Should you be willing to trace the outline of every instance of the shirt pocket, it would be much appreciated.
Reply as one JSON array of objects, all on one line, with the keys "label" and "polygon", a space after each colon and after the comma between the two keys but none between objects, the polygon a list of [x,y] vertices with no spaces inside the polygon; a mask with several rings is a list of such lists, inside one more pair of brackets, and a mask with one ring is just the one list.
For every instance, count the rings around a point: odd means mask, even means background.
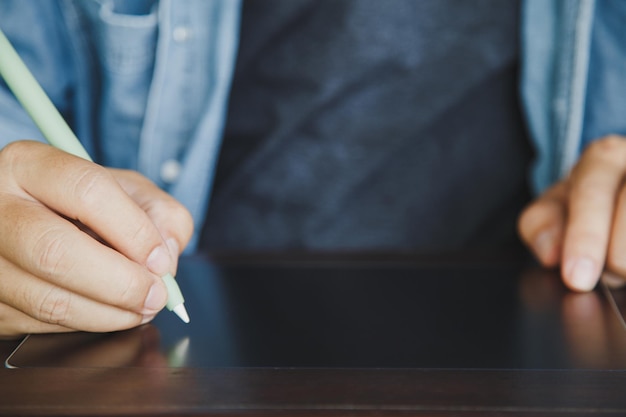
[{"label": "shirt pocket", "polygon": [[128,75],[135,73],[144,73],[148,71],[151,73],[154,65],[158,30],[158,18],[157,7],[150,7],[148,14],[128,14],[116,12],[115,1],[94,2],[98,12],[92,14],[95,26],[95,39],[103,69],[108,72]]}]

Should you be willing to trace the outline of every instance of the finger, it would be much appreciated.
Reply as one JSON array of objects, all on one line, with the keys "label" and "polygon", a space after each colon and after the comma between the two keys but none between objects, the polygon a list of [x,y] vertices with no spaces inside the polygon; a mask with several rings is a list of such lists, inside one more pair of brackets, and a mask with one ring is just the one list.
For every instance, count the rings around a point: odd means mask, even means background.
[{"label": "finger", "polygon": [[611,234],[607,257],[607,269],[615,273],[614,275],[620,276],[622,280],[626,279],[626,213],[623,212],[626,210],[626,187],[623,182],[619,193],[612,225]]},{"label": "finger", "polygon": [[621,140],[614,138],[608,138],[596,142],[590,145],[573,171],[569,183],[568,217],[565,234],[563,253],[562,273],[565,283],[574,290],[589,291],[596,285],[605,262],[613,218],[616,199],[626,167],[626,144]]},{"label": "finger", "polygon": [[135,203],[121,187],[109,171],[100,166],[36,142],[23,141],[10,144],[1,151],[2,167],[8,167],[9,171],[2,174],[13,178],[17,186],[28,195],[64,215],[85,224],[114,248],[132,260],[147,266],[156,274],[161,276],[170,271],[170,258],[169,251],[159,232],[145,212]]},{"label": "finger", "polygon": [[64,328],[78,330],[97,332],[106,332],[125,329],[137,326],[146,320],[143,315],[100,303],[37,278],[3,260],[0,265],[0,303],[8,305],[24,313],[37,321]]},{"label": "finger", "polygon": [[177,263],[177,258],[188,243],[193,233],[193,220],[188,210],[170,195],[157,187],[145,177],[133,171],[121,170],[111,170],[122,187],[131,198],[146,212],[165,240],[173,257],[173,262]]},{"label": "finger", "polygon": [[557,265],[560,261],[566,215],[567,187],[566,182],[562,181],[556,184],[543,193],[540,197],[529,205],[522,213],[518,221],[518,229],[521,238],[544,266],[552,267]]},{"label": "finger", "polygon": [[8,305],[0,303],[0,339],[24,337],[26,334],[41,333],[56,333],[73,331],[73,329],[57,325],[41,322],[22,312]]},{"label": "finger", "polygon": [[626,281],[623,276],[618,275],[612,272],[605,269],[602,273],[600,280],[610,289],[618,289],[622,288],[626,285]]},{"label": "finger", "polygon": [[[72,293],[76,293],[101,303],[112,305],[144,314],[154,314],[163,307],[167,299],[167,291],[161,279],[153,274],[145,267],[130,260],[118,252],[95,240],[72,224],[36,201],[25,200],[11,196],[4,196],[0,201],[0,212],[12,222],[0,221],[0,251],[5,259],[24,270]],[[8,280],[16,280],[11,275]]]}]

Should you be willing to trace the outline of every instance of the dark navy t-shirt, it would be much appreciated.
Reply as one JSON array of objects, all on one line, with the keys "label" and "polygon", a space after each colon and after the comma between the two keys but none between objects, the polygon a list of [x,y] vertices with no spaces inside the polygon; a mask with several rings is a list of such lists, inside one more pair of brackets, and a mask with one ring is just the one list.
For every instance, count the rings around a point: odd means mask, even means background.
[{"label": "dark navy t-shirt", "polygon": [[518,106],[517,86],[519,5],[513,1],[489,0],[266,0],[245,2],[240,47],[230,100],[228,119],[211,203],[201,244],[208,249],[403,249],[450,250],[461,248],[516,245],[515,220],[528,198],[527,169],[532,154]]}]

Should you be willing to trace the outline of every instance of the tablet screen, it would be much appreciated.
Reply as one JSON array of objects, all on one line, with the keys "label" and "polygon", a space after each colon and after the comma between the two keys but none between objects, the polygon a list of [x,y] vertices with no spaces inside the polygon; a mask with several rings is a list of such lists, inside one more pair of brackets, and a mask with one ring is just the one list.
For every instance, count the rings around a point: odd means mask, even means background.
[{"label": "tablet screen", "polygon": [[620,317],[602,289],[586,294],[573,293],[563,286],[556,271],[546,271],[526,261],[455,264],[409,261],[291,261],[265,260],[242,262],[183,258],[179,268],[178,280],[192,323],[184,324],[170,311],[162,311],[152,323],[132,330],[107,334],[30,335],[6,362],[9,367],[207,367],[410,368],[539,369],[626,369],[626,333]]}]

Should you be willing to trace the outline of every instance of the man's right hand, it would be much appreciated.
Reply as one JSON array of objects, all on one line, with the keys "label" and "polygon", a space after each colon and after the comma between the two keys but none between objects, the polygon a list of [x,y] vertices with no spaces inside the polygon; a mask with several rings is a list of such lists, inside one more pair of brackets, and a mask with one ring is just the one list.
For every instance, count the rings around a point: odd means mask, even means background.
[{"label": "man's right hand", "polygon": [[164,307],[167,297],[166,289],[160,277],[168,272],[175,274],[178,255],[189,241],[193,228],[191,216],[183,206],[137,172],[108,169],[40,143],[29,141],[11,143],[0,151],[0,337],[13,337],[28,333],[54,332],[78,330],[103,332],[130,328],[149,321]]}]

